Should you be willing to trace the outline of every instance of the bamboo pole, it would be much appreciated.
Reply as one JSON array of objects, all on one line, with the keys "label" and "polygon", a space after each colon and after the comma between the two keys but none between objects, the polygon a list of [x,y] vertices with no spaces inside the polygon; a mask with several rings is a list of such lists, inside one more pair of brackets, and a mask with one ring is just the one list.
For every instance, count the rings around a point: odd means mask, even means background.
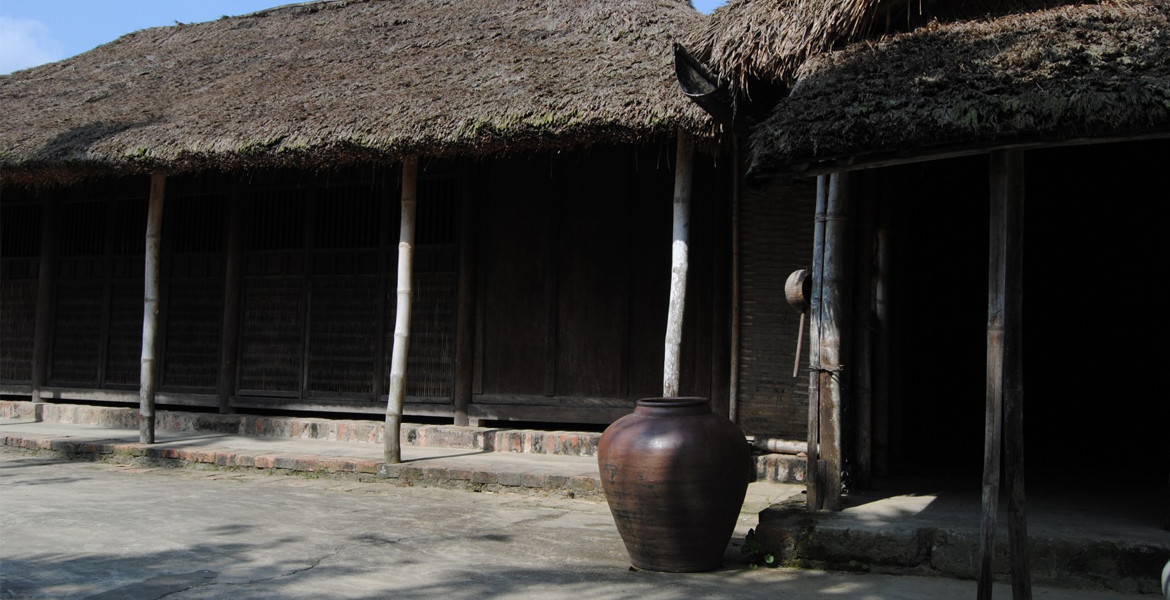
[{"label": "bamboo pole", "polygon": [[160,242],[166,178],[164,174],[154,173],[151,179],[145,246],[144,303],[142,345],[141,354],[139,424],[140,443],[151,444],[155,442],[156,343],[158,338]]},{"label": "bamboo pole", "polygon": [[817,178],[817,189],[814,230],[814,244],[812,263],[812,285],[808,311],[810,380],[808,391],[809,401],[807,455],[806,464],[806,501],[808,509],[817,510],[823,508],[822,484],[819,457],[820,429],[820,340],[824,246],[824,234],[829,182],[827,176],[822,175]]},{"label": "bamboo pole", "polygon": [[401,462],[401,449],[400,436],[405,388],[411,312],[412,288],[412,265],[417,197],[418,156],[410,156],[403,160],[400,238],[398,249],[397,296],[396,318],[384,436],[384,459],[386,463],[396,464]]},{"label": "bamboo pole", "polygon": [[851,325],[851,272],[853,224],[851,218],[855,175],[851,173],[838,173],[830,176],[825,222],[821,318],[820,391],[820,461],[818,468],[824,471],[823,507],[828,510],[838,511],[842,509],[842,473],[843,469],[842,410],[849,393],[849,384],[842,358],[849,355],[848,337]]},{"label": "bamboo pole", "polygon": [[51,193],[47,198],[42,208],[37,290],[37,299],[34,329],[31,401],[33,401],[35,417],[39,421],[41,416],[42,388],[47,384],[49,363],[50,332],[52,325],[52,296],[55,283],[56,247],[55,241],[57,216],[59,203],[56,194]]},{"label": "bamboo pole", "polygon": [[227,220],[227,252],[225,270],[224,305],[221,334],[220,367],[218,391],[219,413],[232,413],[230,404],[232,396],[235,392],[238,357],[239,320],[243,271],[243,210],[244,196],[241,184],[235,183],[232,188],[228,201]]},{"label": "bamboo pole", "polygon": [[690,133],[680,130],[678,134],[673,211],[672,269],[665,347],[663,389],[663,397],[675,397],[679,396],[680,358],[688,263],[688,240],[693,167],[693,141]]},{"label": "bamboo pole", "polygon": [[1013,599],[1031,600],[1030,566],[1027,543],[1023,460],[1022,383],[1022,338],[1024,163],[1022,150],[995,152],[991,154],[991,181],[988,298],[987,368],[984,473],[983,477],[980,572],[978,578],[977,599],[988,600],[992,597],[992,568],[999,494],[1001,447],[1005,455]]}]

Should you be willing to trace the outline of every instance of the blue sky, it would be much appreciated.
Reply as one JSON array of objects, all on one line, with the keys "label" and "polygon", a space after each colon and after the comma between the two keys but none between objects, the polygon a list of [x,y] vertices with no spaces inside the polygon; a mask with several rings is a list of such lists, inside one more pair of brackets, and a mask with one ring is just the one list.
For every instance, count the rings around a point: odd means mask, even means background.
[{"label": "blue sky", "polygon": [[[289,3],[296,0],[0,0],[0,75],[65,58],[94,48],[130,32],[149,27],[214,20],[226,15],[239,15]],[[693,0],[694,7],[705,13],[722,4],[724,0]]]}]

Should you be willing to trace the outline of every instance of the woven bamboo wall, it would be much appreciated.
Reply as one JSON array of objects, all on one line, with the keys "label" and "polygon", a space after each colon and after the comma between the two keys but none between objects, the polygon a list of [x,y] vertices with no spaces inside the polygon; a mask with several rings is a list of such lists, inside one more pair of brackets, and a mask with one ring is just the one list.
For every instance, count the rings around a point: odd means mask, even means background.
[{"label": "woven bamboo wall", "polygon": [[738,396],[738,422],[749,433],[803,440],[807,434],[808,396],[807,345],[802,349],[800,377],[792,377],[800,315],[785,301],[783,287],[787,277],[794,270],[811,267],[815,205],[815,182],[799,181],[788,184],[775,183],[765,190],[742,193],[740,204],[740,350]]},{"label": "woven bamboo wall", "polygon": [[[453,176],[429,178],[425,177],[419,182],[419,201],[417,219],[411,318],[411,335],[407,368],[407,396],[434,398],[452,398],[454,391],[454,369],[457,277],[456,234],[457,203],[461,192],[460,180]],[[386,351],[382,367],[382,376],[388,380],[397,300],[395,286],[389,286],[387,302]],[[391,265],[390,282],[396,279],[396,252],[391,250],[388,257]]]},{"label": "woven bamboo wall", "polygon": [[31,381],[32,349],[35,326],[41,219],[42,212],[40,204],[0,205],[0,381],[22,383]]},{"label": "woven bamboo wall", "polygon": [[277,391],[298,393],[300,389],[303,344],[302,335],[305,308],[304,303],[303,282],[299,279],[255,279],[244,282],[241,346],[239,368],[239,387],[242,393],[249,391]]},{"label": "woven bamboo wall", "polygon": [[109,304],[108,345],[106,361],[105,383],[126,386],[137,386],[140,380],[143,319],[143,281],[120,281],[111,285]]},{"label": "woven bamboo wall", "polygon": [[315,278],[312,283],[308,367],[308,391],[316,393],[373,394],[373,376],[376,352],[376,338],[378,282],[375,277],[349,278]]},{"label": "woven bamboo wall", "polygon": [[195,281],[169,283],[168,298],[165,355],[162,383],[163,389],[186,388],[214,388],[218,375],[221,332],[223,295],[223,282],[214,280],[209,282]]},{"label": "woven bamboo wall", "polygon": [[0,381],[23,383],[31,381],[32,351],[35,323],[37,292],[37,279],[14,280],[0,277],[0,341]]},{"label": "woven bamboo wall", "polygon": [[241,392],[281,392],[300,395],[303,361],[303,329],[305,324],[306,302],[303,279],[305,266],[304,255],[305,199],[304,190],[295,188],[253,190],[249,199],[246,244],[249,253],[245,260],[245,281],[243,285],[241,342],[239,359],[238,388]]},{"label": "woven bamboo wall", "polygon": [[[163,390],[190,389],[209,391],[215,388],[218,380],[224,287],[224,225],[226,194],[199,193],[188,195],[176,194],[167,200],[164,215],[168,225],[164,230],[166,253],[163,264],[165,314],[162,383]],[[184,189],[176,184],[177,193]]]},{"label": "woven bamboo wall", "polygon": [[384,189],[380,182],[331,185],[317,189],[313,228],[313,256],[307,353],[308,369],[307,390],[312,396],[325,397],[355,394],[370,400],[374,394],[378,312],[378,249]]},{"label": "woven bamboo wall", "polygon": [[107,265],[105,258],[107,210],[107,202],[62,203],[60,210],[60,234],[58,238],[58,280],[56,285],[50,382],[55,385],[79,385],[93,387],[99,385],[102,347],[102,323]]},{"label": "woven bamboo wall", "polygon": [[53,385],[69,385],[98,386],[99,380],[104,285],[99,282],[83,282],[61,281],[57,284],[53,346],[50,380]]}]

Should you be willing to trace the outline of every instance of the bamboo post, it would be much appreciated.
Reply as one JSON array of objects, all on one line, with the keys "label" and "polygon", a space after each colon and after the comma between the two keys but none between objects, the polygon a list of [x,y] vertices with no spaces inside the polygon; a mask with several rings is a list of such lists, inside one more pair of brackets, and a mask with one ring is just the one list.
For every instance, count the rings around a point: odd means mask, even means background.
[{"label": "bamboo post", "polygon": [[806,501],[808,509],[817,510],[823,508],[822,484],[821,480],[822,472],[819,461],[820,425],[820,337],[822,294],[822,285],[824,270],[824,234],[829,182],[827,174],[817,177],[817,189],[814,230],[814,244],[812,263],[812,285],[808,311],[810,380],[808,391],[809,400],[807,453],[806,464]]},{"label": "bamboo post", "polygon": [[219,413],[232,413],[230,405],[231,398],[235,391],[238,355],[239,320],[243,271],[243,245],[242,241],[243,227],[242,221],[244,196],[240,184],[236,183],[233,187],[228,200],[227,221],[227,252],[225,270],[224,305],[221,334],[220,365],[218,392]]},{"label": "bamboo post", "polygon": [[139,424],[140,443],[152,445],[155,441],[156,343],[158,339],[159,283],[160,250],[162,215],[165,192],[166,175],[155,173],[151,179],[145,246],[144,303],[142,345],[141,354]]},{"label": "bamboo post", "polygon": [[667,327],[665,341],[663,397],[677,397],[679,393],[680,367],[680,356],[688,263],[688,240],[693,167],[693,142],[690,132],[679,130],[677,143],[673,215],[672,268]]},{"label": "bamboo post", "polygon": [[823,470],[823,508],[837,512],[842,509],[842,475],[843,467],[842,410],[850,389],[842,358],[849,355],[848,337],[851,325],[851,270],[853,225],[851,216],[854,191],[854,173],[835,173],[830,176],[825,221],[820,346],[820,462],[817,468]]},{"label": "bamboo post", "polygon": [[459,264],[457,298],[454,404],[454,425],[465,426],[469,424],[468,410],[472,395],[474,353],[475,301],[476,264],[475,219],[475,204],[469,177],[474,171],[468,166],[462,173],[463,189],[459,211]]},{"label": "bamboo post", "polygon": [[404,159],[402,167],[401,215],[400,238],[398,249],[397,292],[396,318],[384,436],[384,459],[386,463],[396,464],[401,462],[401,451],[400,434],[405,390],[407,359],[409,343],[412,291],[412,265],[417,197],[418,157],[413,155]]},{"label": "bamboo post", "polygon": [[992,598],[992,568],[1000,481],[1000,454],[1002,446],[1005,460],[1013,598],[1017,600],[1031,600],[1030,566],[1027,544],[1023,452],[1022,391],[1022,339],[1024,164],[1022,150],[995,151],[991,155],[991,200],[989,253],[986,412],[981,537],[981,559],[976,598],[983,600]]},{"label": "bamboo post", "polygon": [[40,420],[43,399],[42,390],[48,379],[50,332],[52,324],[52,295],[55,282],[56,248],[56,222],[59,203],[56,194],[50,194],[42,206],[41,231],[38,272],[36,313],[34,326],[33,359],[31,378],[31,398],[33,402],[36,419]]}]

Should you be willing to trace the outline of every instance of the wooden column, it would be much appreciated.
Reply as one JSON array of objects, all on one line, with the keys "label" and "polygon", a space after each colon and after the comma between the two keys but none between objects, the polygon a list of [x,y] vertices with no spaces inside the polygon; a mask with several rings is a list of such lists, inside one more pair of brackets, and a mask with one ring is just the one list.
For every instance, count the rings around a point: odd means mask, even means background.
[{"label": "wooden column", "polygon": [[[52,324],[52,298],[55,281],[56,267],[56,234],[59,205],[56,193],[49,193],[42,207],[36,307],[34,328],[33,359],[31,378],[31,398],[34,403],[43,402],[42,389],[48,383],[50,335]],[[37,420],[40,421],[40,406],[35,409]]]},{"label": "wooden column", "polygon": [[829,176],[822,175],[817,178],[817,191],[815,209],[814,237],[811,273],[812,281],[808,312],[809,318],[809,354],[810,376],[808,391],[809,402],[806,471],[806,504],[809,509],[820,510],[823,506],[823,471],[820,467],[820,355],[820,337],[824,248],[824,234],[829,182]]},{"label": "wooden column", "polygon": [[819,343],[820,347],[819,379],[820,397],[820,439],[818,471],[823,471],[821,496],[824,509],[838,511],[842,509],[842,409],[848,395],[848,378],[844,372],[843,356],[848,356],[848,337],[851,326],[851,274],[853,226],[851,218],[855,175],[848,173],[838,173],[830,176],[825,218],[822,290]]},{"label": "wooden column", "polygon": [[1013,599],[1031,600],[1030,564],[1027,542],[1024,480],[1022,403],[1023,399],[1022,344],[1024,163],[1023,150],[993,151],[990,161],[991,195],[989,258],[985,446],[982,503],[981,558],[977,595],[980,600],[992,598],[992,570],[1000,480],[1001,444],[1003,449],[1007,492]]},{"label": "wooden column", "polygon": [[221,413],[233,412],[230,402],[236,388],[238,359],[239,319],[241,303],[241,289],[243,277],[243,225],[245,196],[242,184],[234,183],[228,199],[226,231],[227,231],[227,252],[225,269],[224,306],[221,334],[220,368],[218,386],[218,406]]},{"label": "wooden column", "polygon": [[160,249],[162,217],[166,178],[164,174],[154,173],[151,179],[145,246],[144,302],[142,346],[141,353],[139,423],[140,443],[151,444],[155,442],[155,438],[156,344],[158,337]]},{"label": "wooden column", "polygon": [[465,165],[462,175],[462,192],[459,210],[459,253],[457,301],[454,401],[454,425],[465,426],[469,424],[468,408],[471,401],[474,370],[474,336],[476,303],[475,298],[476,242],[475,238],[476,226],[475,212],[476,206],[472,193],[475,168]]},{"label": "wooden column", "polygon": [[679,396],[680,358],[688,263],[688,241],[693,167],[693,142],[690,132],[679,131],[677,141],[673,217],[672,267],[665,349],[663,385],[663,397],[675,397]]},{"label": "wooden column", "polygon": [[393,464],[401,462],[401,450],[400,435],[405,389],[411,313],[412,289],[412,265],[417,197],[418,156],[410,156],[403,160],[402,173],[400,239],[398,249],[397,292],[396,318],[384,436],[384,461]]}]

